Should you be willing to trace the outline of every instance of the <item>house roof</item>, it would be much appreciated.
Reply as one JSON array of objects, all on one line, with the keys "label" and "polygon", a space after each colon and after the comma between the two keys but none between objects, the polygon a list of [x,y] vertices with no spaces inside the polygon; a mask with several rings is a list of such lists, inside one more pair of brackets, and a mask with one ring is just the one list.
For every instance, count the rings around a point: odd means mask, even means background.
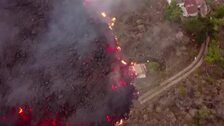
[{"label": "house roof", "polygon": [[189,14],[193,14],[198,12],[197,3],[196,1],[198,0],[184,0],[184,6],[186,9],[188,13]]},{"label": "house roof", "polygon": [[197,5],[201,5],[206,1],[203,0],[195,0]]}]

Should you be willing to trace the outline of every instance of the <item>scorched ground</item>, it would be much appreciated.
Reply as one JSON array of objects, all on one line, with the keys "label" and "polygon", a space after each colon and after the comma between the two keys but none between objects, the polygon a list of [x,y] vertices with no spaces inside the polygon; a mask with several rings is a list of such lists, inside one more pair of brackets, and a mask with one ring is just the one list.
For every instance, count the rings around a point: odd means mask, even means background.
[{"label": "scorched ground", "polygon": [[95,126],[108,126],[113,125],[127,114],[133,97],[134,88],[130,83],[132,79],[128,70],[128,63],[123,63],[113,35],[107,25],[99,20],[96,15],[89,15],[83,6],[82,1],[78,0],[10,0],[1,0],[0,3],[0,94],[0,126]]}]

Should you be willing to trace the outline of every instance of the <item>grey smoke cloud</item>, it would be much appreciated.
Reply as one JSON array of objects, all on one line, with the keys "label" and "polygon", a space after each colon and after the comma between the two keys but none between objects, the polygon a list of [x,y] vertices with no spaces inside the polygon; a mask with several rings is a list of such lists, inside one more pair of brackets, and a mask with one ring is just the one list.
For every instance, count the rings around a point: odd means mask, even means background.
[{"label": "grey smoke cloud", "polygon": [[140,6],[142,2],[136,2],[136,0],[84,0],[88,2],[86,3],[90,3],[93,8],[95,8],[95,10],[100,11],[105,11],[110,13],[117,10],[122,11],[132,11],[136,9]]},{"label": "grey smoke cloud", "polygon": [[[13,0],[9,2],[5,0],[0,1],[0,115],[4,112],[2,108],[6,106],[17,106],[29,103],[33,107],[40,108],[47,105],[53,110],[57,111],[57,109],[66,103],[68,103],[74,108],[76,108],[76,112],[68,117],[69,122],[76,123],[82,120],[93,122],[98,118],[103,116],[108,112],[110,112],[108,102],[111,94],[108,91],[108,86],[102,83],[108,83],[109,73],[105,74],[110,67],[111,63],[104,63],[104,61],[95,64],[95,60],[90,56],[100,57],[104,57],[106,61],[110,62],[110,56],[98,55],[94,52],[102,52],[102,47],[96,43],[101,39],[106,42],[106,38],[102,37],[99,29],[101,25],[96,26],[88,19],[84,9],[82,6],[81,0],[47,0],[41,0],[37,1],[33,0]],[[116,107],[122,106],[120,102],[126,100],[127,91],[117,99],[112,99],[114,100],[112,104],[116,103]],[[113,2],[111,1],[102,5],[109,10],[112,3]],[[92,64],[98,67],[97,69],[90,67]],[[93,79],[89,81],[88,77],[90,74]],[[97,83],[100,87],[96,87]],[[49,102],[45,100],[49,98]],[[95,101],[91,105],[91,101]],[[37,112],[35,108],[33,112]],[[102,100],[100,96],[104,97]],[[52,99],[50,98],[56,96]]]}]

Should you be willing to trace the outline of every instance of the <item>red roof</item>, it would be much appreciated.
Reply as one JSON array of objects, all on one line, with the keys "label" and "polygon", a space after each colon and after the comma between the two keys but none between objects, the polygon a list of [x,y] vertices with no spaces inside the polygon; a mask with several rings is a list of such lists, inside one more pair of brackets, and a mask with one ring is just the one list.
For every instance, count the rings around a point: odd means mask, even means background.
[{"label": "red roof", "polygon": [[186,9],[188,13],[189,14],[193,14],[198,12],[197,4],[196,0],[184,0],[184,6]]}]

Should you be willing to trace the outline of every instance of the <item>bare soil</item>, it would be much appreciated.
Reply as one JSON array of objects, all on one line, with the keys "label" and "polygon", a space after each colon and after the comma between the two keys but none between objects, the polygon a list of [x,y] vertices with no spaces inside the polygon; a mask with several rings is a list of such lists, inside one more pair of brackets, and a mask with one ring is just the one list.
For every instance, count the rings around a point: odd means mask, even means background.
[{"label": "bare soil", "polygon": [[193,126],[191,125],[204,126],[222,126],[224,123],[224,117],[223,113],[224,109],[223,107],[224,95],[223,91],[224,89],[224,70],[218,65],[204,63],[200,69],[192,74],[192,75],[183,81],[177,86],[173,89],[169,91],[164,93],[161,97],[154,100],[144,105],[141,105],[137,103],[133,109],[130,114],[130,118],[127,122],[127,126],[136,126],[138,125],[147,126],[162,125],[160,126],[174,125]]},{"label": "bare soil", "polygon": [[158,1],[154,0],[147,1],[141,0],[145,4],[132,12],[124,12],[120,11],[117,15],[118,20],[115,26],[114,31],[118,38],[124,54],[127,59],[139,63],[143,63],[152,62],[156,62],[160,64],[160,70],[154,73],[148,72],[147,78],[143,79],[136,80],[136,86],[139,91],[143,93],[146,88],[151,88],[157,85],[162,81],[178,72],[191,63],[194,59],[197,54],[198,47],[188,38],[177,23],[170,23],[164,19],[164,12],[167,2],[163,0]]},{"label": "bare soil", "polygon": [[[151,61],[155,61],[162,64],[164,69],[161,70],[155,73],[148,73],[147,78],[135,81],[136,87],[141,93],[153,87],[166,78],[168,78],[185,67],[191,62],[193,61],[198,52],[198,47],[186,36],[179,25],[174,23],[170,23],[164,20],[163,15],[166,4],[165,1],[149,0],[146,5],[131,13],[119,13],[118,22],[115,28],[115,34],[117,34],[121,44],[124,53],[128,59],[138,62],[144,63],[148,60]],[[215,63],[210,64],[206,63],[203,63],[199,70],[195,71],[191,76],[184,80],[170,91],[166,92],[160,97],[155,99],[144,105],[140,105],[137,100],[126,122],[126,126],[153,126],[157,125],[162,126],[177,126],[175,125],[188,126],[196,125],[205,126],[220,126],[224,125],[223,113],[224,107],[223,108],[224,95],[223,91],[224,87],[224,68]],[[222,29],[219,35],[221,48],[223,48],[223,31]],[[183,32],[183,36],[179,40],[177,37],[177,33]],[[221,0],[216,2],[222,2]],[[178,50],[182,50],[179,53]],[[222,55],[224,56],[223,50]]]}]

